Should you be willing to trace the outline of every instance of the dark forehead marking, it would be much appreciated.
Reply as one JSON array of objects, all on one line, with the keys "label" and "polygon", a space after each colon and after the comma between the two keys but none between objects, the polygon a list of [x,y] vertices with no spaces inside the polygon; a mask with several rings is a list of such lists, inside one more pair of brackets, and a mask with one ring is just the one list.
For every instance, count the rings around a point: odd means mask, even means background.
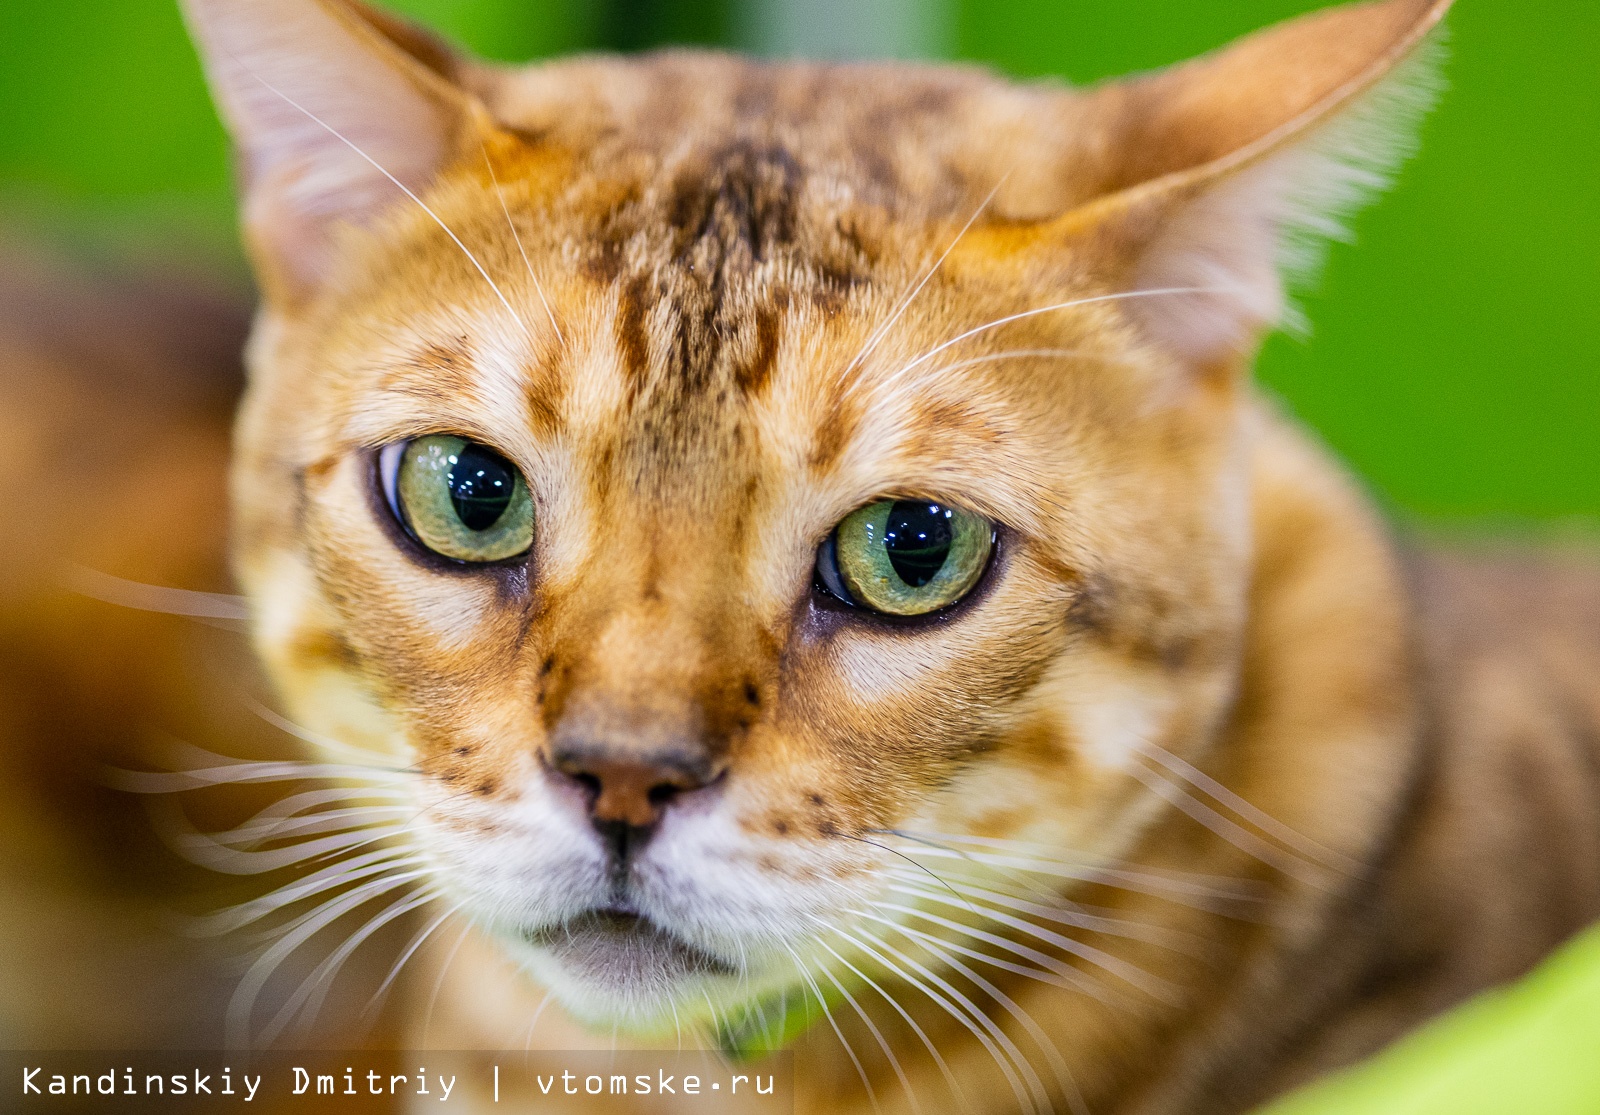
[{"label": "dark forehead marking", "polygon": [[616,339],[629,389],[630,399],[636,396],[647,378],[649,366],[649,343],[646,317],[653,292],[647,276],[635,275],[623,283],[618,293],[617,312],[614,327]]},{"label": "dark forehead marking", "polygon": [[677,262],[695,269],[706,279],[726,266],[743,270],[794,244],[799,193],[804,178],[799,160],[781,144],[740,137],[702,155],[687,157],[676,169],[668,193],[667,218],[678,239]]},{"label": "dark forehead marking", "polygon": [[750,359],[742,364],[736,372],[736,384],[746,396],[758,396],[763,392],[770,377],[776,358],[781,329],[780,316],[782,306],[768,305],[757,309],[755,313],[755,342],[754,351]]},{"label": "dark forehead marking", "polygon": [[661,411],[681,409],[688,399],[739,396],[762,391],[770,376],[781,334],[781,315],[791,299],[788,285],[772,279],[766,264],[790,259],[804,272],[799,216],[805,179],[800,160],[781,144],[746,136],[691,150],[662,170],[657,186],[637,206],[625,235],[636,245],[630,273],[619,276],[615,336],[635,404]]}]

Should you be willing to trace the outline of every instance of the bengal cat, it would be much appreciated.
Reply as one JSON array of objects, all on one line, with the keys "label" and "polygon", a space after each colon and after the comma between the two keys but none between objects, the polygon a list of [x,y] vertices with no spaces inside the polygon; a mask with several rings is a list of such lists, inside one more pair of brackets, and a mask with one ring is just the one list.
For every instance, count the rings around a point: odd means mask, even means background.
[{"label": "bengal cat", "polygon": [[[1600,572],[1584,556],[1444,555],[1398,541],[1348,474],[1252,388],[1249,367],[1263,332],[1286,319],[1285,285],[1404,154],[1433,89],[1442,0],[1388,0],[1320,11],[1176,68],[1093,88],[1014,84],[969,67],[763,63],[695,51],[491,67],[353,0],[183,0],[221,112],[238,146],[245,235],[262,294],[231,458],[232,564],[284,719],[335,789],[269,815],[342,857],[313,878],[331,904],[363,886],[382,916],[419,929],[386,1039],[416,1049],[708,1044],[751,1059],[780,1044],[795,1051],[801,1112],[1073,1111],[1104,1115],[1234,1113],[1368,1052],[1473,991],[1514,977],[1600,912]],[[204,514],[121,527],[154,551],[203,553],[219,534]],[[234,1040],[274,1041],[286,1016],[233,997]]]}]

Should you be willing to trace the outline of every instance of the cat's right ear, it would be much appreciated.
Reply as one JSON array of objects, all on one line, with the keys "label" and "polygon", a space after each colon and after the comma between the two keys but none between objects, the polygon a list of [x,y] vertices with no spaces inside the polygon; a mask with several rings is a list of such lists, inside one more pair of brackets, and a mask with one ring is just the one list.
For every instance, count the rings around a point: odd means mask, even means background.
[{"label": "cat's right ear", "polygon": [[351,0],[180,0],[220,113],[235,142],[240,163],[244,234],[267,299],[290,306],[314,294],[331,272],[335,236],[341,225],[361,225],[411,192],[419,194],[454,154],[470,121],[469,99],[451,79],[456,63],[447,48],[429,36]]}]

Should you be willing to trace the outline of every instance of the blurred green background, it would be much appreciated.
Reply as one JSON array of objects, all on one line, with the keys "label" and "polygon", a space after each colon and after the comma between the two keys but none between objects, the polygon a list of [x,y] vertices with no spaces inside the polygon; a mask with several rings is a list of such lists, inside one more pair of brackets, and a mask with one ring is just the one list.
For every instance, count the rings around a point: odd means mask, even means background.
[{"label": "blurred green background", "polygon": [[[1279,335],[1266,346],[1261,377],[1331,441],[1395,509],[1432,522],[1503,520],[1545,525],[1600,517],[1600,366],[1591,336],[1600,295],[1600,209],[1594,202],[1600,163],[1600,4],[1592,0],[1542,0],[1536,11],[1508,0],[1464,0],[1452,18],[1451,89],[1426,128],[1421,156],[1405,169],[1393,193],[1356,220],[1357,244],[1336,246],[1320,284],[1302,298],[1315,330],[1309,342]],[[53,4],[10,1],[0,6],[0,217],[69,227],[81,240],[185,246],[238,259],[231,231],[226,150],[172,0],[78,0]],[[490,57],[520,59],[579,49],[640,49],[666,42],[726,44],[776,54],[944,56],[980,61],[1019,75],[1059,75],[1077,83],[1168,63],[1317,5],[1301,0],[465,0],[392,0],[391,7],[424,19]]]}]

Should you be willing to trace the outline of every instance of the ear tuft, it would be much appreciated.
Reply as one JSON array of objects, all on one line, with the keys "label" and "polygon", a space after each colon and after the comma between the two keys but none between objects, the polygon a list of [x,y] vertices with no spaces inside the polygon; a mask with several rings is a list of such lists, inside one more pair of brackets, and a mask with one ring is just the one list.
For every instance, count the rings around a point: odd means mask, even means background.
[{"label": "ear tuft", "polygon": [[1281,150],[1221,178],[1170,214],[1141,254],[1132,278],[1135,289],[1195,291],[1187,294],[1135,300],[1129,307],[1154,335],[1185,358],[1206,365],[1246,351],[1260,333],[1275,326],[1303,334],[1309,325],[1287,293],[1314,283],[1330,242],[1351,240],[1347,219],[1391,183],[1399,167],[1416,151],[1419,126],[1443,89],[1442,64],[1446,54],[1442,32],[1436,32],[1388,77],[1325,123]]},{"label": "ear tuft", "polygon": [[1286,286],[1311,279],[1330,239],[1346,239],[1345,218],[1388,181],[1414,147],[1418,125],[1440,89],[1441,21],[1451,0],[1378,0],[1320,11],[1246,38],[1205,58],[1095,91],[1082,111],[1093,143],[1086,146],[1090,199],[1062,218],[1063,231],[1100,256],[1096,263],[1127,289],[1151,293],[1125,302],[1127,311],[1153,339],[1195,367],[1236,366],[1267,327],[1302,324],[1287,303]]}]

